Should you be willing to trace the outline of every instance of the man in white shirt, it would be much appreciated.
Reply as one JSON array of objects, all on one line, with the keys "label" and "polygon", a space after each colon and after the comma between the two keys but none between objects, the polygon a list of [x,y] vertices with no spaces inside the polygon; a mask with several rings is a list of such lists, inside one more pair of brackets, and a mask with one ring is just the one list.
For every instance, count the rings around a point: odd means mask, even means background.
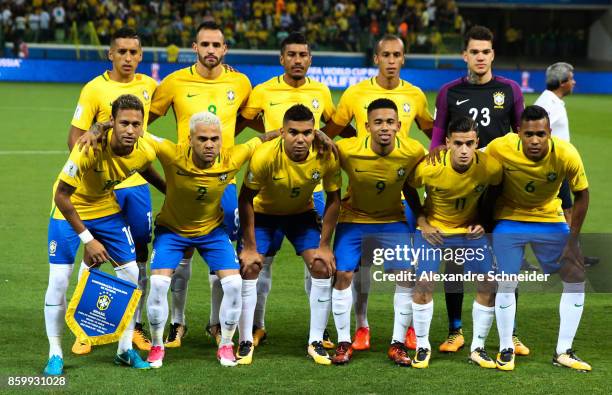
[{"label": "man in white shirt", "polygon": [[[534,104],[543,107],[548,113],[550,122],[550,126],[553,136],[570,142],[569,122],[563,98],[571,94],[576,84],[574,78],[573,67],[570,63],[559,62],[549,66],[546,70],[546,89],[538,98]],[[562,201],[562,207],[568,224],[570,224],[571,214],[573,204],[570,189],[567,180],[563,181],[559,194]],[[598,257],[585,256],[584,259],[585,266],[591,266],[596,264],[600,261]]]}]

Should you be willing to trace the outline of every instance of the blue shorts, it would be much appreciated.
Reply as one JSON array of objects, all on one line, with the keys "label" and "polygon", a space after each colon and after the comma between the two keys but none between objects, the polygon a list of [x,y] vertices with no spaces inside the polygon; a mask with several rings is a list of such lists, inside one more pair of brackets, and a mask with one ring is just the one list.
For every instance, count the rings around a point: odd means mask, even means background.
[{"label": "blue shorts", "polygon": [[559,260],[567,242],[569,234],[569,227],[566,222],[550,223],[501,220],[496,225],[493,231],[493,249],[497,262],[497,273],[519,274],[526,245],[530,244],[535,255],[545,273],[554,273],[561,268]]},{"label": "blue shorts", "polygon": [[[135,261],[135,247],[129,227],[126,223],[122,214],[119,213],[91,220],[84,220],[83,223],[97,241],[103,244],[110,256],[118,263],[124,263]],[[50,218],[48,230],[48,256],[50,264],[73,264],[80,242],[78,235],[67,220]]]},{"label": "blue shorts", "polygon": [[406,200],[402,200],[402,201],[404,208],[405,217],[410,230],[410,233],[414,233],[416,230],[416,218],[412,210],[409,206]]},{"label": "blue shorts", "polygon": [[[323,191],[317,191],[313,193],[313,199],[314,207],[319,217],[323,218],[324,213],[325,209],[325,199]],[[284,236],[283,232],[279,229],[275,234],[271,243],[270,250],[274,252],[274,255],[281,248],[283,240],[284,240]]]},{"label": "blue shorts", "polygon": [[211,272],[215,272],[219,270],[240,269],[239,262],[233,246],[227,234],[221,225],[208,234],[193,238],[188,238],[181,236],[162,226],[156,226],[155,231],[155,237],[153,243],[153,251],[151,257],[151,270],[160,269],[176,269],[183,257],[184,252],[191,247],[196,248],[202,257],[207,263]]},{"label": "blue shorts", "polygon": [[334,251],[336,262],[336,267],[338,271],[352,272],[357,271],[362,261],[364,265],[374,264],[379,265],[384,264],[384,270],[404,270],[411,267],[411,259],[404,259],[403,253],[399,260],[397,256],[384,256],[383,250],[396,249],[397,245],[402,250],[411,248],[410,230],[406,222],[394,222],[390,223],[371,224],[355,223],[339,223],[336,228],[334,243]]},{"label": "blue shorts", "polygon": [[279,249],[281,245],[274,245],[275,239],[277,232],[286,237],[294,247],[297,255],[301,255],[305,250],[319,248],[321,225],[320,218],[314,209],[303,213],[292,215],[271,215],[259,213],[255,213],[255,235],[258,253],[267,256],[273,256]]},{"label": "blue shorts", "polygon": [[417,230],[414,238],[414,248],[419,256],[416,267],[416,272],[417,276],[424,272],[439,272],[440,263],[446,257],[458,266],[463,266],[465,273],[481,273],[485,274],[493,270],[493,262],[489,240],[488,236],[484,236],[478,239],[469,239],[464,235],[456,235],[444,237],[444,245],[440,246],[435,246],[426,241],[420,230]]},{"label": "blue shorts", "polygon": [[135,186],[114,190],[116,199],[122,211],[124,217],[131,230],[133,238],[136,244],[147,244],[151,241],[152,221],[152,209],[151,196],[148,184]]},{"label": "blue shorts", "polygon": [[238,200],[236,190],[236,184],[227,184],[221,199],[221,206],[224,213],[224,227],[231,241],[237,240],[238,238],[240,223],[238,209]]}]

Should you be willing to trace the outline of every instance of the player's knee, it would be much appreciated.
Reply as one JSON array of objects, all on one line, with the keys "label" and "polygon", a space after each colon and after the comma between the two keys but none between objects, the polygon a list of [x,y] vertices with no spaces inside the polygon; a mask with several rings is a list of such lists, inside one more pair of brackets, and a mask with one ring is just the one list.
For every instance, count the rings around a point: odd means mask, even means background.
[{"label": "player's knee", "polygon": [[560,276],[563,281],[569,283],[579,283],[585,281],[585,272],[584,267],[578,266],[580,265],[572,263],[566,263],[560,271]]},{"label": "player's knee", "polygon": [[313,278],[321,279],[330,278],[330,274],[327,265],[322,261],[318,259],[310,262],[310,272]]},{"label": "player's knee", "polygon": [[60,304],[64,299],[68,287],[73,265],[50,265],[49,281],[45,299],[46,303],[51,304]]},{"label": "player's knee", "polygon": [[334,288],[338,290],[343,290],[349,288],[351,285],[353,277],[353,272],[343,271],[337,271],[335,277],[335,279]]}]

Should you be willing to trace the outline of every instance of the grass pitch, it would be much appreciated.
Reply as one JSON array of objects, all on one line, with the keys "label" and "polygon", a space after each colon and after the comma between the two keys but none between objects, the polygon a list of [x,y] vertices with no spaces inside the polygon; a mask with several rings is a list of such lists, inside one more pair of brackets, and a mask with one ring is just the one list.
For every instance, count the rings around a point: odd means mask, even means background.
[{"label": "grass pitch", "polygon": [[[485,371],[466,363],[467,353],[465,349],[454,355],[443,355],[434,350],[430,368],[423,371],[399,368],[386,359],[386,350],[391,336],[393,319],[392,294],[380,292],[371,295],[369,320],[372,332],[372,351],[356,353],[350,365],[341,367],[319,367],[305,357],[308,328],[308,303],[303,288],[303,264],[286,242],[274,263],[272,291],[268,301],[267,327],[270,341],[256,349],[254,365],[232,369],[221,368],[215,358],[215,346],[203,335],[209,312],[209,290],[204,263],[196,257],[189,292],[187,314],[189,332],[181,349],[169,349],[163,369],[143,372],[117,367],[112,363],[116,345],[97,347],[89,356],[74,356],[70,352],[73,337],[67,328],[64,336],[65,368],[69,392],[99,393],[137,391],[145,393],[212,391],[247,393],[277,392],[404,393],[507,393],[511,391],[529,393],[574,393],[583,392],[608,393],[612,367],[608,353],[612,348],[609,317],[612,307],[609,294],[588,294],[580,328],[574,344],[580,356],[594,365],[593,373],[583,374],[551,366],[550,360],[557,340],[559,293],[523,293],[519,300],[518,323],[520,338],[532,349],[532,356],[517,358],[516,372]],[[6,377],[40,375],[47,358],[48,346],[44,330],[43,303],[47,280],[46,236],[52,185],[67,157],[66,137],[81,85],[2,83],[0,87],[0,115],[1,125],[0,165],[3,180],[0,202],[0,319],[3,324],[3,340],[0,344],[0,392],[8,390]],[[612,96],[573,96],[566,99],[574,143],[582,154],[590,182],[591,204],[584,231],[603,233],[612,231],[608,213],[612,208],[612,187],[608,186],[609,168],[608,147],[612,146],[609,124]],[[435,349],[446,335],[447,320],[442,294],[437,294],[430,339]],[[174,140],[175,133],[174,118],[170,115],[155,122],[150,129],[154,133]],[[466,295],[463,318],[467,344],[471,339],[471,295]],[[600,266],[592,269],[601,278],[611,280],[606,268],[609,263],[604,245],[598,252],[602,259]],[[493,326],[488,343],[490,352],[497,349],[497,332]],[[154,211],[161,207],[162,196],[153,189]],[[425,143],[423,134],[413,129],[411,135]],[[427,94],[432,112],[436,94]],[[237,139],[244,142],[251,133],[244,133]],[[536,100],[531,94],[525,101],[530,104]],[[74,273],[70,296],[77,281]],[[338,102],[340,93],[335,91],[334,98]]]}]

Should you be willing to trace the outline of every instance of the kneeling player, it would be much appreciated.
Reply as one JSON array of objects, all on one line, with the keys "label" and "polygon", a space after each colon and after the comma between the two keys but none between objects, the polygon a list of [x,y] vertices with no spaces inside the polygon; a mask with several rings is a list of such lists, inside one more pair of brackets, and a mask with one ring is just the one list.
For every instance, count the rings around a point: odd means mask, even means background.
[{"label": "kneeling player", "polygon": [[[120,264],[115,269],[117,277],[137,284],[139,272],[135,259],[133,240],[129,228],[120,213],[120,208],[113,194],[113,187],[138,171],[159,190],[165,191],[165,184],[149,166],[155,158],[155,151],[145,138],[141,138],[144,112],[142,102],[134,95],[121,95],[112,103],[111,123],[113,130],[108,138],[110,144],[98,151],[73,149],[67,162],[59,176],[55,187],[53,208],[50,220],[48,234],[50,271],[44,307],[46,330],[50,345],[49,359],[43,374],[50,375],[63,374],[63,356],[61,343],[66,307],[65,293],[68,286],[80,238],[91,261],[86,263],[91,266],[96,266],[112,259]],[[135,321],[134,317],[119,341],[115,363],[128,365],[140,369],[149,369],[149,364],[143,361],[136,351],[132,349],[132,339]]]},{"label": "kneeling player", "polygon": [[[331,156],[321,156],[311,148],[316,134],[323,134],[314,130],[314,115],[308,108],[298,104],[288,109],[283,117],[282,136],[264,144],[254,154],[239,197],[240,220],[243,231],[243,249],[239,255],[245,279],[257,279],[264,257],[276,253],[271,248],[276,231],[281,230],[304,261],[312,276],[312,289],[310,295],[311,320],[308,353],[316,363],[327,365],[332,363],[322,344],[323,336],[330,308],[331,277],[336,269],[330,246],[332,233],[336,223],[340,201],[341,176],[338,161]],[[251,364],[253,349],[253,335],[252,331],[255,303],[244,306],[240,322],[240,332],[239,363]],[[313,190],[322,179],[327,194],[326,207],[321,231],[320,218],[314,209],[312,198]]]},{"label": "kneeling player", "polygon": [[[502,192],[496,203],[494,217],[497,222],[493,231],[493,245],[498,264],[498,272],[502,274],[519,274],[525,246],[529,243],[545,273],[559,272],[563,285],[563,291],[559,307],[560,325],[556,351],[553,356],[553,363],[581,371],[591,371],[591,366],[578,358],[572,348],[573,340],[578,328],[584,305],[585,274],[582,256],[579,249],[578,238],[588,207],[589,196],[588,183],[582,161],[576,149],[568,142],[551,136],[550,122],[547,113],[542,107],[527,106],[522,114],[519,133],[506,135],[491,142],[486,151],[501,162],[504,169],[504,178]],[[500,342],[500,351],[496,362],[499,369],[514,370],[514,352],[512,333],[516,307],[514,291],[517,281],[507,281],[499,284],[495,305],[495,310]],[[571,219],[571,228],[567,225],[558,195],[563,179],[567,179],[576,200]]]},{"label": "kneeling player", "polygon": [[152,337],[152,346],[148,360],[154,368],[161,368],[164,356],[163,332],[168,316],[167,295],[172,276],[186,251],[191,248],[196,248],[215,274],[219,277],[223,290],[223,295],[220,309],[221,339],[216,355],[222,366],[236,366],[232,338],[240,315],[242,302],[241,291],[248,285],[253,294],[255,283],[243,283],[239,272],[240,268],[236,254],[224,227],[224,216],[221,205],[224,190],[263,139],[268,138],[271,134],[255,138],[244,144],[222,149],[222,137],[220,119],[210,112],[195,113],[190,120],[190,143],[177,145],[167,140],[161,140],[155,145],[158,157],[163,166],[167,181],[167,193],[162,209],[156,220],[155,238],[153,246],[151,288],[147,302],[147,307]]},{"label": "kneeling player", "polygon": [[[407,177],[425,154],[425,150],[419,142],[407,137],[399,138],[396,133],[401,129],[396,104],[388,99],[376,99],[367,108],[367,134],[360,137],[344,139],[338,142],[341,165],[349,179],[348,193],[342,201],[334,248],[337,266],[336,279],[332,293],[332,306],[338,337],[338,346],[332,362],[336,364],[344,364],[350,361],[353,351],[350,335],[350,313],[353,297],[351,287],[355,271],[359,268],[362,257],[362,239],[376,235],[385,234],[382,238],[374,237],[384,247],[391,248],[394,239],[396,245],[403,240],[408,244],[410,237],[410,230],[404,215],[401,194]],[[411,321],[412,290],[407,282],[397,282],[394,300],[395,319],[392,340],[388,353],[389,358],[399,365],[409,366],[411,362],[404,342],[406,331]],[[418,200],[415,190],[406,187],[405,194],[413,196],[413,200]],[[397,269],[407,269],[411,265],[404,261],[405,267],[395,264]]]},{"label": "kneeling player", "polygon": [[[478,140],[477,124],[471,117],[462,117],[450,123],[446,139],[447,150],[441,163],[436,165],[424,161],[419,164],[410,179],[410,184],[416,188],[425,186],[427,195],[424,208],[419,212],[414,247],[418,252],[417,279],[413,300],[413,316],[417,342],[417,349],[412,366],[416,368],[428,368],[431,354],[431,348],[428,337],[433,314],[433,301],[432,297],[434,286],[431,275],[437,273],[443,256],[451,256],[455,264],[464,266],[464,273],[479,273],[485,275],[492,270],[492,259],[488,239],[484,234],[484,228],[478,222],[478,200],[489,185],[500,185],[503,173],[498,161],[485,153],[477,152]],[[495,368],[495,363],[485,352],[485,341],[494,318],[494,284],[486,281],[478,281],[478,288],[472,311],[474,331],[469,360],[485,368]]]}]

